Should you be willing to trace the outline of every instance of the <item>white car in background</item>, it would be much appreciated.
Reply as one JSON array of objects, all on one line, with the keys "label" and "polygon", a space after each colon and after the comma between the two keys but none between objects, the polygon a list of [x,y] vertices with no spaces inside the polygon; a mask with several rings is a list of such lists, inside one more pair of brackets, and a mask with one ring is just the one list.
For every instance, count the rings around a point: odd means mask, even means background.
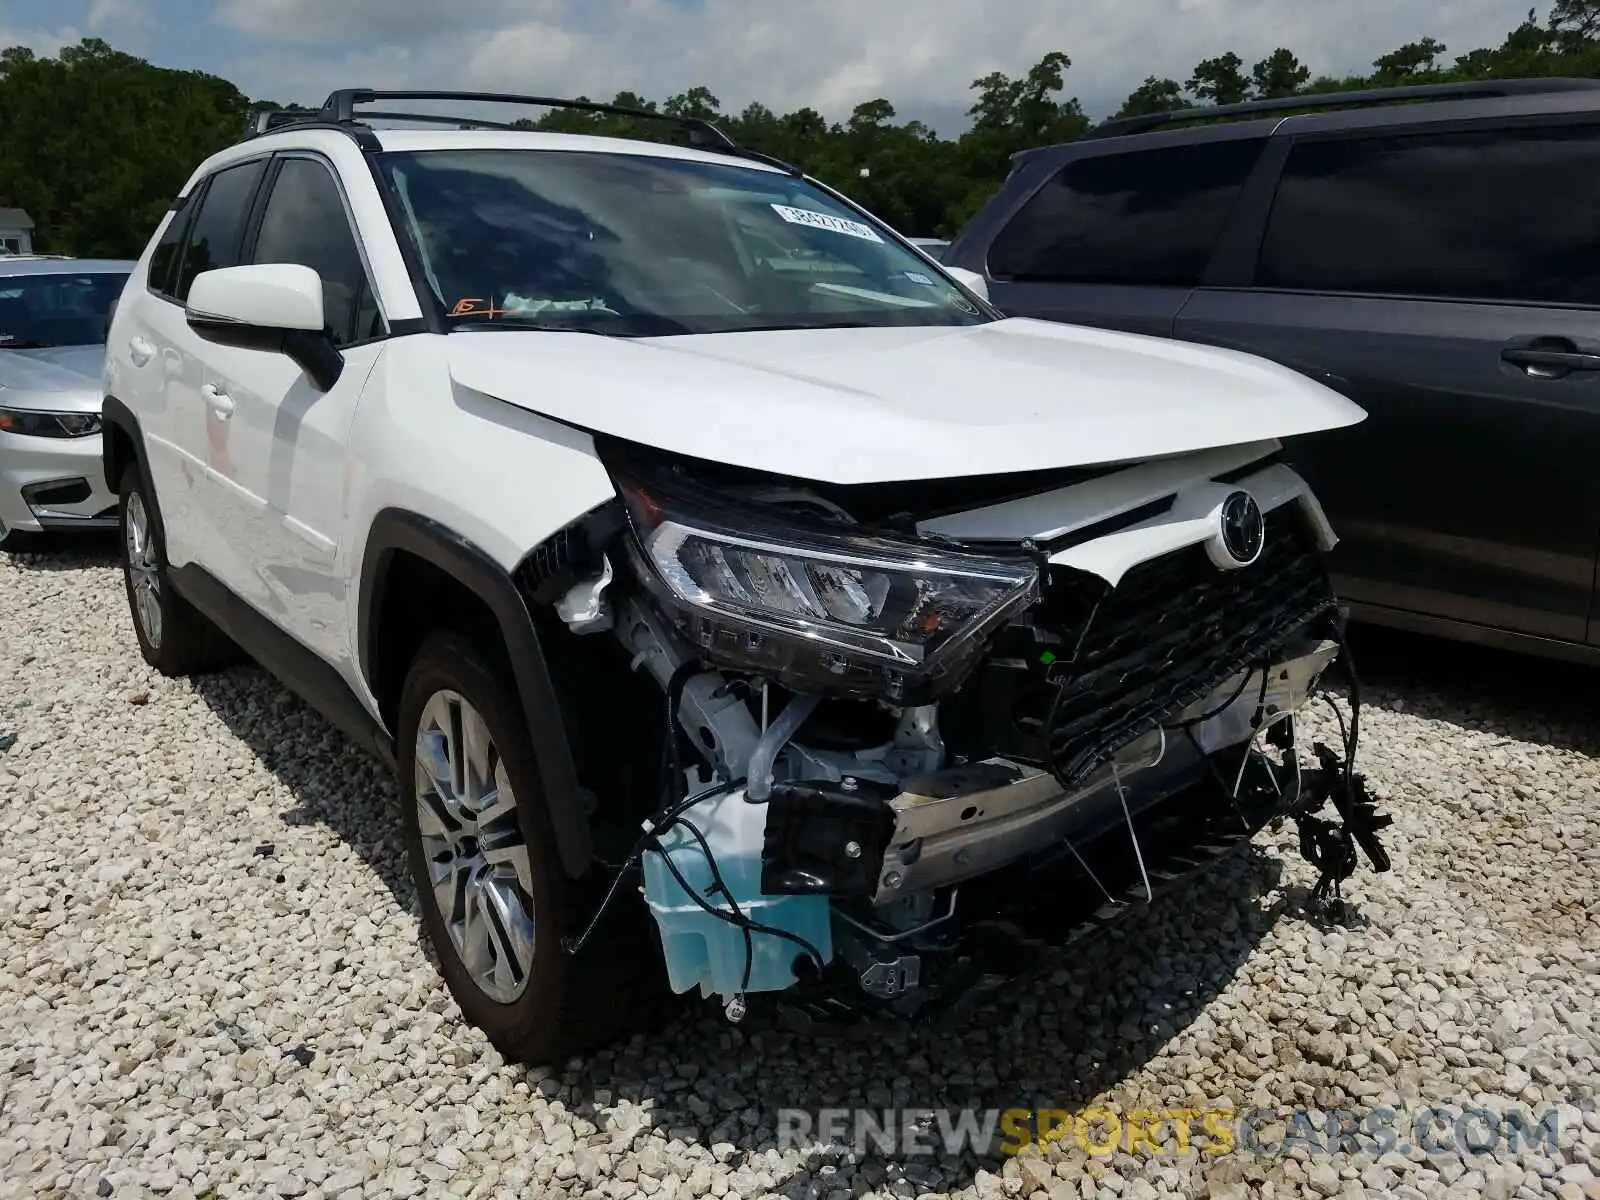
[{"label": "white car in background", "polygon": [[135,263],[121,260],[87,260],[37,256],[0,257],[0,545],[13,549],[17,534],[117,528],[117,497],[106,487],[100,467],[101,374],[109,315]]}]

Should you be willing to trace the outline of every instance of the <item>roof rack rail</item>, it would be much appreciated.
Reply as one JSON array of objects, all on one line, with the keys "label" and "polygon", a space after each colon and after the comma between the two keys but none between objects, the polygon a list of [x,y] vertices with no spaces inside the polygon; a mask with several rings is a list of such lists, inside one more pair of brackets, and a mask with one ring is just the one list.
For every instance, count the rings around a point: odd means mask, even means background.
[{"label": "roof rack rail", "polygon": [[[332,92],[324,103],[320,115],[322,119],[342,123],[359,119],[354,106],[381,101],[452,101],[556,108],[677,124],[689,132],[691,145],[717,149],[737,149],[736,141],[712,121],[701,118],[679,116],[652,110],[626,107],[586,100],[512,94],[455,91],[343,89]],[[385,116],[389,119],[415,119],[413,114],[384,114],[370,113],[363,116],[374,117]],[[466,123],[477,124],[469,119]]]},{"label": "roof rack rail", "polygon": [[319,110],[268,110],[256,114],[246,132],[246,138],[263,135],[292,124],[306,127],[351,130],[364,127],[368,120],[393,120],[452,126],[461,129],[519,129],[517,124],[478,118],[392,111],[356,111],[356,106],[383,101],[453,101],[552,108],[674,124],[688,131],[690,146],[761,162],[794,175],[804,174],[798,167],[775,157],[744,147],[712,120],[587,100],[512,94],[456,91],[341,89],[331,93]]},{"label": "roof rack rail", "polygon": [[1394,104],[1408,101],[1506,97],[1574,92],[1600,89],[1600,79],[1565,77],[1534,77],[1374,88],[1343,92],[1323,92],[1215,106],[1200,106],[1105,121],[1082,136],[1084,140],[1144,133],[1177,123],[1266,115],[1276,112],[1337,107]]},{"label": "roof rack rail", "polygon": [[299,109],[264,109],[252,112],[246,124],[245,135],[246,139],[274,131],[288,124],[308,121],[316,118],[317,114],[315,110]]}]

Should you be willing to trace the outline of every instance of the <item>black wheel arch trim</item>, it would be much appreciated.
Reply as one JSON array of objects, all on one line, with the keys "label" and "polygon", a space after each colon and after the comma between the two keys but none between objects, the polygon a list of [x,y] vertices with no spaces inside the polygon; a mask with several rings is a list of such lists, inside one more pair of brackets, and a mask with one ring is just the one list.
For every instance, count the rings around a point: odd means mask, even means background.
[{"label": "black wheel arch trim", "polygon": [[361,674],[376,695],[372,638],[382,615],[388,569],[396,552],[410,553],[441,570],[468,589],[491,610],[504,641],[516,690],[522,705],[563,869],[574,878],[586,873],[592,862],[592,837],[559,703],[533,618],[513,578],[474,543],[439,522],[407,510],[390,508],[379,511],[370,526],[363,559],[358,600],[357,653]]},{"label": "black wheel arch trim", "polygon": [[143,496],[158,530],[164,535],[164,525],[159,497],[156,496],[149,467],[147,450],[137,416],[121,400],[109,395],[102,400],[101,425],[101,444],[102,476],[107,488],[114,493],[120,492],[118,480],[128,466],[121,459],[117,443],[119,435],[126,437],[133,448],[133,461],[144,483]]},{"label": "black wheel arch trim", "polygon": [[117,447],[118,434],[126,436],[134,448],[134,457],[145,479],[150,479],[145,448],[138,419],[126,405],[114,396],[103,397],[101,415],[102,477],[107,488],[115,493],[123,465]]}]

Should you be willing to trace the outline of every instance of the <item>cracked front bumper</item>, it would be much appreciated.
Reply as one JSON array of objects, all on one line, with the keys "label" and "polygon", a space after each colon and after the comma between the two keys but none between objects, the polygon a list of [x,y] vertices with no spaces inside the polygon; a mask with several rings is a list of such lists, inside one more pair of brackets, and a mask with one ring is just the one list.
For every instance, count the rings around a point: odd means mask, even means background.
[{"label": "cracked front bumper", "polygon": [[[1258,732],[1253,723],[1259,707],[1264,727],[1302,708],[1339,650],[1337,643],[1324,639],[1297,643],[1280,654],[1264,672],[1260,668],[1235,674],[1216,690],[1174,716],[1168,724],[1132,742],[1080,787],[1066,791],[1051,773],[997,757],[907,781],[890,805],[895,818],[872,903],[883,904],[914,892],[953,884],[1000,869],[1037,847],[1057,844],[1099,829],[1119,816],[1124,799],[1134,812],[1169,794],[1178,779],[1193,773],[1203,756],[1246,742]],[[1193,729],[1193,741],[1175,730],[1226,701],[1230,695],[1236,698]]]}]

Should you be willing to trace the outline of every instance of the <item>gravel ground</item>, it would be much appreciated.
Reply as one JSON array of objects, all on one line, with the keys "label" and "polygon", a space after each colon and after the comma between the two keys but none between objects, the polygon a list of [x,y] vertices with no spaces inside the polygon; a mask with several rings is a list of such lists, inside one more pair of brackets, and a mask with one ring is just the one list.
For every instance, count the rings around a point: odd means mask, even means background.
[{"label": "gravel ground", "polygon": [[[1600,742],[1591,675],[1448,651],[1406,666],[1375,641],[1363,657],[1369,680],[1362,764],[1395,820],[1392,875],[1361,871],[1347,889],[1362,917],[1354,929],[1319,931],[1296,908],[1313,876],[1292,852],[1292,826],[1264,835],[1209,879],[1209,904],[1159,904],[1075,956],[1072,969],[1004,995],[955,1030],[801,1037],[758,1008],[736,1029],[707,1003],[655,1036],[546,1072],[509,1066],[457,1016],[420,943],[385,777],[298,703],[254,669],[194,682],[161,680],[139,660],[110,554],[94,551],[0,560],[0,1196],[766,1196],[945,1196],[1368,1195],[1600,1198]],[[776,1147],[777,1110],[852,1105],[1003,1109],[1031,1103],[1062,1108],[1224,1105],[1265,1111],[1260,1140],[1277,1145],[1294,1110],[1448,1107],[1558,1115],[1558,1143],[1476,1154],[1451,1145],[1384,1152],[1088,1155],[1069,1136],[1040,1155],[953,1158]]]}]

